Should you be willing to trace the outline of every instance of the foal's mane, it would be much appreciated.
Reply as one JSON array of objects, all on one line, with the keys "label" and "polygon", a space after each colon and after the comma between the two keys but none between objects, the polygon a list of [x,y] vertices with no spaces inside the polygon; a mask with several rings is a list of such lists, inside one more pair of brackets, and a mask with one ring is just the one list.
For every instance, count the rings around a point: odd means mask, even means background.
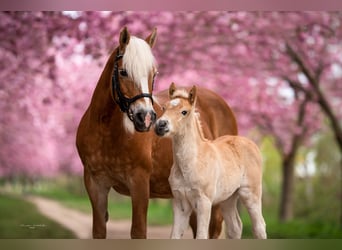
[{"label": "foal's mane", "polygon": [[198,111],[194,110],[192,111],[194,116],[195,122],[196,125],[199,132],[200,136],[203,141],[207,141],[208,139],[204,136],[202,124],[200,118],[200,113]]},{"label": "foal's mane", "polygon": [[148,78],[149,72],[156,65],[156,61],[153,55],[150,47],[146,41],[142,39],[138,38],[134,36],[131,36],[123,57],[123,66],[126,70],[130,78],[132,78],[136,84],[140,84],[139,80],[144,78]]}]

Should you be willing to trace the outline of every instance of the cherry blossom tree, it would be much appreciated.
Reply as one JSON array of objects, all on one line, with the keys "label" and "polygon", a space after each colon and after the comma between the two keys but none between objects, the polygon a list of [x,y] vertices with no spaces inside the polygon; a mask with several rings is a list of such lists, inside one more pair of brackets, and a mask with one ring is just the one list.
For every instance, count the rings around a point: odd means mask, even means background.
[{"label": "cherry blossom tree", "polygon": [[341,35],[342,18],[340,12],[233,12],[219,11],[197,12],[140,12],[0,12],[0,19],[0,42],[0,146],[0,176],[8,176],[21,174],[33,176],[55,174],[62,170],[71,173],[81,173],[82,169],[74,147],[75,132],[80,118],[87,106],[98,77],[110,52],[117,44],[119,32],[126,25],[131,33],[140,37],[146,37],[154,26],[158,28],[158,37],[154,51],[158,64],[159,75],[156,80],[156,91],[167,88],[172,81],[182,85],[200,85],[216,91],[231,105],[237,117],[240,133],[245,134],[256,128],[264,135],[274,136],[276,146],[282,157],[283,178],[280,216],[283,221],[292,218],[292,200],[295,159],[299,147],[310,144],[312,135],[322,128],[323,113],[328,118],[342,154],[341,141],[341,100],[342,90],[340,82],[342,77]]}]

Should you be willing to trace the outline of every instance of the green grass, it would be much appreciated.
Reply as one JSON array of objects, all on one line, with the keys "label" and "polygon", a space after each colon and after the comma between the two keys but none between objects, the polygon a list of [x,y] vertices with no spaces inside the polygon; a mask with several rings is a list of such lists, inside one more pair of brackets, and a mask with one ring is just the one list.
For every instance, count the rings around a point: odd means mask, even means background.
[{"label": "green grass", "polygon": [[[292,239],[307,238],[316,238],[320,239],[335,238],[342,238],[342,231],[334,217],[328,215],[322,216],[317,216],[313,213],[314,209],[306,210],[308,214],[299,214],[294,220],[284,223],[280,223],[277,216],[278,210],[278,199],[276,194],[271,196],[265,197],[263,210],[264,216],[267,226],[267,233],[269,238],[281,239],[286,238]],[[41,181],[31,188],[26,188],[26,192],[33,194],[42,196],[56,200],[69,207],[91,214],[91,207],[90,202],[84,188],[81,178],[74,177],[70,178],[62,178],[55,180]],[[150,200],[148,212],[148,225],[168,225],[172,224],[172,209],[170,204],[170,200],[160,200]],[[129,197],[118,195],[115,191],[111,191],[109,196],[108,209],[110,219],[114,220],[123,219],[131,220],[131,202]],[[243,223],[243,238],[252,238],[251,222],[245,208],[241,205],[241,216]]]},{"label": "green grass", "polygon": [[[56,181],[43,182],[37,187],[30,190],[30,193],[52,199],[57,200],[67,207],[79,210],[80,211],[91,214],[92,211],[90,201],[81,181],[77,179],[74,180],[72,184],[64,179],[60,179]],[[148,225],[167,225],[172,224],[172,209],[170,204],[170,200],[160,199],[152,199],[149,201],[148,216]],[[130,197],[119,195],[112,189],[109,194],[108,205],[108,211],[110,219],[131,219],[131,201]]]},{"label": "green grass", "polygon": [[39,213],[34,205],[20,198],[12,196],[0,194],[0,238],[21,238],[25,239],[58,238],[75,238],[75,235],[73,233],[54,222],[43,216]]},{"label": "green grass", "polygon": [[[273,239],[307,239],[311,238],[320,239],[342,239],[342,228],[339,226],[338,221],[316,220],[305,218],[295,219],[288,222],[283,222],[281,223],[277,217],[276,211],[270,211],[269,208],[263,212],[266,223],[266,229],[268,238]],[[243,238],[252,238],[252,228],[250,218],[248,214],[246,209],[243,207],[240,212],[243,223]]]}]

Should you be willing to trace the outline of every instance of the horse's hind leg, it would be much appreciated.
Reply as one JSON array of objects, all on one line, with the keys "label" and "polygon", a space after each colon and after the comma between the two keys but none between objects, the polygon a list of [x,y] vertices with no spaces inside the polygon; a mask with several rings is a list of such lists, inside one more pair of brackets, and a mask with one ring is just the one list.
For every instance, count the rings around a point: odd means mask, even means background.
[{"label": "horse's hind leg", "polygon": [[[218,206],[220,205],[214,205],[216,206],[212,206],[210,222],[209,229],[209,238],[211,239],[215,239],[219,238],[220,235],[222,230],[222,223],[223,219],[220,207]],[[196,238],[197,224],[196,212],[192,212],[190,218],[190,225],[193,233],[193,237]]]},{"label": "horse's hind leg", "polygon": [[260,239],[265,239],[267,238],[266,231],[266,226],[262,213],[261,191],[261,188],[257,188],[253,189],[249,187],[244,187],[246,188],[240,188],[239,190],[239,194],[243,203],[244,203],[251,218],[252,224],[253,234],[255,238]]},{"label": "horse's hind leg", "polygon": [[242,234],[242,224],[237,207],[238,194],[236,191],[230,198],[225,201],[221,203],[221,207],[226,227],[226,238],[233,239],[240,239]]},{"label": "horse's hind leg", "polygon": [[108,199],[108,193],[110,189],[96,182],[86,170],[84,173],[84,180],[87,192],[91,202],[93,213],[93,238],[106,238],[106,223],[108,219],[107,205]]},{"label": "horse's hind leg", "polygon": [[196,213],[193,211],[190,216],[190,220],[189,223],[192,230],[193,236],[193,238],[196,238],[197,226],[197,220]]},{"label": "horse's hind leg", "polygon": [[219,204],[214,206],[212,206],[210,222],[209,229],[209,238],[214,239],[220,238],[218,237],[220,236],[222,229],[222,224],[223,218]]}]

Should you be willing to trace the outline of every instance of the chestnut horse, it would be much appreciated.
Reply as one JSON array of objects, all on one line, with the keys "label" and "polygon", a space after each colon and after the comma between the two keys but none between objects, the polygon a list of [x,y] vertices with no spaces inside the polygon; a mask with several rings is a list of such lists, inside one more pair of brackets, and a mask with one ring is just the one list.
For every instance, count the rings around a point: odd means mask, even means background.
[{"label": "chestnut horse", "polygon": [[[132,203],[132,215],[131,238],[146,238],[147,220],[147,213],[149,198],[173,198],[168,181],[172,160],[171,140],[157,137],[150,128],[162,111],[160,104],[166,102],[168,98],[167,91],[152,96],[154,78],[157,72],[155,60],[151,51],[156,39],[156,29],[144,40],[130,35],[125,27],[120,33],[119,46],[111,53],[95,89],[89,106],[82,118],[78,128],[76,142],[79,155],[84,166],[84,182],[91,202],[93,214],[93,238],[106,238],[106,223],[108,219],[107,204],[108,194],[111,188],[124,195],[130,196]],[[237,134],[237,127],[234,115],[224,100],[214,93],[200,88],[198,92],[197,108],[203,117],[203,130],[207,138],[214,138],[227,134]],[[218,207],[213,207],[210,231],[210,236],[214,238],[218,237],[221,230],[222,218]],[[195,234],[195,221],[190,222]]]},{"label": "chestnut horse", "polygon": [[188,223],[192,210],[196,211],[197,217],[197,239],[207,239],[212,204],[220,204],[226,225],[226,237],[231,238],[241,238],[242,230],[242,225],[237,208],[237,200],[240,196],[247,209],[252,221],[253,233],[256,238],[266,239],[266,227],[262,212],[261,196],[262,192],[262,158],[259,150],[255,143],[245,137],[228,135],[219,137],[214,140],[207,140],[203,134],[198,114],[195,108],[197,97],[196,85],[188,92],[179,92],[173,82],[169,89],[170,100],[166,105],[165,113],[156,121],[155,130],[157,135],[172,138],[173,154],[173,163],[169,179],[170,186],[174,197],[173,202],[174,221],[172,229],[171,238],[181,238]]}]

